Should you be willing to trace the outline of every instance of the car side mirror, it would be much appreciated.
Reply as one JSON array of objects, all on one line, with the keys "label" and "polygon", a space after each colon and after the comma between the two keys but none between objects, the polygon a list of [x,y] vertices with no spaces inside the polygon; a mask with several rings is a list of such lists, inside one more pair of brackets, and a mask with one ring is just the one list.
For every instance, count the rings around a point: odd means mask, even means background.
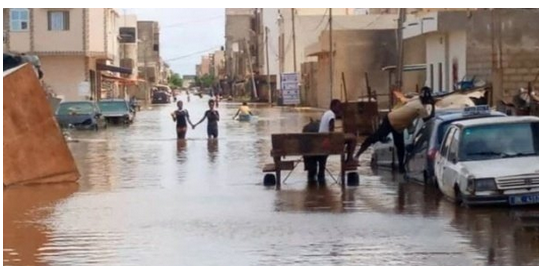
[{"label": "car side mirror", "polygon": [[98,112],[94,115],[98,118],[99,118],[103,115],[99,112]]}]

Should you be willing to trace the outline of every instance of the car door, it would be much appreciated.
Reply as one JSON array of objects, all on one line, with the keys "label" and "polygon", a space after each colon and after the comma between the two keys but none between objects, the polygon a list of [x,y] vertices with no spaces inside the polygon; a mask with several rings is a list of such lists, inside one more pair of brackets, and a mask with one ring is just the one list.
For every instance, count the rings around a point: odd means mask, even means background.
[{"label": "car door", "polygon": [[451,137],[451,142],[448,149],[445,163],[441,167],[442,174],[442,178],[447,195],[449,195],[455,198],[454,189],[456,183],[457,185],[457,179],[460,172],[458,161],[458,150],[460,141],[459,140],[459,132],[460,132],[458,128],[453,128],[454,132]]},{"label": "car door", "polygon": [[447,188],[448,184],[444,178],[443,174],[445,165],[447,164],[449,152],[449,148],[451,144],[453,136],[455,132],[455,128],[451,127],[446,134],[442,143],[441,149],[439,153],[437,154],[435,162],[435,173],[439,187],[442,192],[447,195],[452,195],[448,193]]},{"label": "car door", "polygon": [[419,158],[421,150],[423,150],[423,146],[427,145],[427,142],[425,138],[425,133],[426,127],[424,124],[423,127],[417,130],[414,135],[411,146],[411,150],[408,150],[407,156],[408,156],[406,165],[407,169],[406,169],[409,176],[415,179],[419,179],[420,165]]},{"label": "car door", "polygon": [[424,168],[424,156],[420,155],[427,151],[429,138],[428,135],[428,124],[424,124],[421,128],[416,130],[411,146],[411,150],[408,154],[407,165],[407,171],[409,176],[421,182],[423,182],[422,172]]}]

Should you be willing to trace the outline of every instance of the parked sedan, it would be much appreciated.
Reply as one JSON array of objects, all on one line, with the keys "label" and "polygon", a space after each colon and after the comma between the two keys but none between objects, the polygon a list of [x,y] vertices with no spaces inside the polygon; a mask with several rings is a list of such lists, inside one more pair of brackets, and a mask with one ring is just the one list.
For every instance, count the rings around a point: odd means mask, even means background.
[{"label": "parked sedan", "polygon": [[454,122],[459,121],[489,117],[502,117],[507,115],[499,112],[491,111],[488,106],[479,106],[462,109],[444,110],[437,113],[436,117],[423,124],[414,134],[410,144],[407,145],[406,174],[411,180],[424,184],[436,185],[436,180],[434,177],[434,159],[439,150],[443,138],[450,124]]},{"label": "parked sedan", "polygon": [[171,103],[171,95],[167,92],[159,90],[154,90],[152,93],[152,99],[151,103],[154,104],[160,104],[167,103]]},{"label": "parked sedan", "polygon": [[61,128],[66,128],[73,127],[77,129],[90,129],[97,130],[101,128],[106,128],[106,122],[98,106],[95,102],[89,101],[73,101],[71,102],[61,102],[56,110],[55,114],[57,121]]},{"label": "parked sedan", "polygon": [[539,204],[539,118],[530,116],[524,117],[496,117],[459,121],[452,124],[445,135],[440,151],[436,157],[435,164],[435,172],[439,187],[443,194],[458,203],[463,203],[467,205],[492,204],[527,205]]},{"label": "parked sedan", "polygon": [[133,122],[134,116],[134,110],[130,107],[129,102],[123,99],[103,99],[98,102],[98,104],[103,116],[104,116],[108,123],[117,124],[129,124]]}]

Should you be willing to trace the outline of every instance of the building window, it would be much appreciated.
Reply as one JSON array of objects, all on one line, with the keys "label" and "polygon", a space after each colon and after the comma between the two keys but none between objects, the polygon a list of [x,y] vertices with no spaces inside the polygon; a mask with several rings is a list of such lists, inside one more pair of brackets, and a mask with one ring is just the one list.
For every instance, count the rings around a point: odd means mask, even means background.
[{"label": "building window", "polygon": [[68,31],[69,29],[69,12],[67,11],[49,11],[48,14],[48,30],[51,31]]},{"label": "building window", "polygon": [[28,30],[29,24],[29,10],[24,8],[15,8],[10,10],[10,27],[11,31],[24,31]]}]

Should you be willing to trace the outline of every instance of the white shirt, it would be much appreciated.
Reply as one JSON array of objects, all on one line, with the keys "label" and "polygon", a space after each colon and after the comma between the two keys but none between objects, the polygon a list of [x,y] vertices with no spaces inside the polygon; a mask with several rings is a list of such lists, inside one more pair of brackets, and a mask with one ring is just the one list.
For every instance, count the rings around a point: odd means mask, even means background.
[{"label": "white shirt", "polygon": [[321,119],[319,129],[319,133],[326,133],[330,132],[330,128],[329,128],[331,119],[332,120],[335,120],[335,114],[333,111],[329,110],[323,114],[323,115]]}]

